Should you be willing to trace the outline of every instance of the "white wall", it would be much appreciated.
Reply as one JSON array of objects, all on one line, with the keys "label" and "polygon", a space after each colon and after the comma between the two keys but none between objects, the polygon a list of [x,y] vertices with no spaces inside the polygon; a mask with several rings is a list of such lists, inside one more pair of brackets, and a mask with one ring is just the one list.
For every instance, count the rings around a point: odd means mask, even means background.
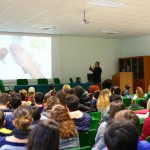
[{"label": "white wall", "polygon": [[61,74],[60,79],[64,82],[69,82],[69,78],[72,77],[74,80],[77,76],[81,77],[82,82],[86,82],[87,80],[87,73],[91,73],[88,69],[90,65],[94,65],[95,61],[100,61],[103,72],[102,75],[102,80],[104,80],[112,77],[113,74],[117,72],[118,66],[118,57],[120,57],[120,40],[112,39],[95,38],[81,37],[66,36],[62,36],[61,38],[60,63],[60,69]]},{"label": "white wall", "polygon": [[132,38],[121,40],[121,55],[119,56],[124,57],[136,56],[140,56],[149,55],[150,57],[150,35],[146,36],[144,36],[133,38]]}]

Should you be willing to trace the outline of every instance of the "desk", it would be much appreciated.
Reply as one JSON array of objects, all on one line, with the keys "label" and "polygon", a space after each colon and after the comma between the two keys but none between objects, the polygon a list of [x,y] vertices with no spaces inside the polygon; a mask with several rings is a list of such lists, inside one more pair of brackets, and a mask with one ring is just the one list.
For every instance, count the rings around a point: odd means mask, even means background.
[{"label": "desk", "polygon": [[[14,86],[14,90],[17,92],[19,92],[19,90],[24,89],[28,91],[29,86],[30,87],[34,87],[36,92],[39,92],[40,91],[44,93],[44,94],[50,91],[50,85],[48,84],[42,84],[38,85],[16,85]],[[92,83],[71,83],[73,84],[69,84],[72,88],[79,85],[80,86],[81,86],[86,90],[88,91],[91,84]],[[56,92],[57,91],[61,90],[64,84],[55,84],[56,88]]]}]

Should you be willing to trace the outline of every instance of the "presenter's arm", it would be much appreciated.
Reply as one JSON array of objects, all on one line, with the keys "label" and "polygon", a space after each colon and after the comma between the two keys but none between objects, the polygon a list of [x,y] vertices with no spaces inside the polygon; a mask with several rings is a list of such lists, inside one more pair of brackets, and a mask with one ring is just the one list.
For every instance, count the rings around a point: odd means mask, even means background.
[{"label": "presenter's arm", "polygon": [[90,65],[89,70],[93,72],[94,71],[94,67],[93,69]]}]

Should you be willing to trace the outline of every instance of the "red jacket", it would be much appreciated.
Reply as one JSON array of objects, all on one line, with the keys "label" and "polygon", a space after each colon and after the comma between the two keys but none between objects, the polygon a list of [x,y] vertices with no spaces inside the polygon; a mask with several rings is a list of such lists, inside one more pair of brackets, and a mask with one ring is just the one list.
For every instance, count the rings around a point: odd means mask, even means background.
[{"label": "red jacket", "polygon": [[145,120],[143,126],[142,135],[140,136],[140,140],[146,140],[147,137],[150,136],[150,114]]}]

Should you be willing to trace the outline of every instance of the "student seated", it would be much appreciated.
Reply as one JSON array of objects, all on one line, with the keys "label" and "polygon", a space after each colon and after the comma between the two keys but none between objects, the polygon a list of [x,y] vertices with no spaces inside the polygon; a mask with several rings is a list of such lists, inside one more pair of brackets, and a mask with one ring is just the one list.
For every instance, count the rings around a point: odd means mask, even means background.
[{"label": "student seated", "polygon": [[6,121],[5,120],[4,113],[1,109],[0,112],[0,139],[5,136],[10,136],[12,132],[13,131],[5,128],[4,127]]},{"label": "student seated", "polygon": [[67,92],[65,91],[71,88],[70,85],[66,84],[64,86],[63,84],[62,91],[65,92]]},{"label": "student seated", "polygon": [[70,95],[66,97],[66,106],[69,111],[69,114],[70,116],[73,120],[76,126],[78,131],[88,131],[91,123],[91,118],[89,114],[85,112],[81,112],[79,109],[78,111],[79,99],[77,96],[73,95]]},{"label": "student seated", "polygon": [[64,106],[60,105],[55,105],[52,109],[50,119],[51,119],[57,122],[59,127],[60,135],[60,143],[59,148],[60,150],[64,150],[74,148],[79,148],[79,139],[77,130],[75,125],[73,121],[70,117],[67,110]]},{"label": "student seated", "polygon": [[28,150],[59,150],[59,129],[58,124],[54,121],[49,119],[47,120],[41,121],[30,133],[28,138],[27,149]]},{"label": "student seated", "polygon": [[14,115],[13,124],[14,124],[16,128],[13,131],[12,136],[3,137],[0,141],[0,149],[3,150],[24,150],[26,149],[26,145],[28,138],[29,132],[29,130],[30,132],[29,127],[32,121],[32,116],[31,111],[26,108],[24,108],[20,106],[19,108],[18,106],[18,108],[14,110]]},{"label": "student seated", "polygon": [[130,85],[129,84],[125,84],[125,89],[126,90],[122,91],[122,96],[123,96],[127,97],[132,98],[131,94],[130,93]]},{"label": "student seated", "polygon": [[60,101],[61,105],[65,106],[66,104],[65,99],[67,96],[68,95],[64,92],[60,90],[60,91],[57,92],[56,96]]},{"label": "student seated", "polygon": [[44,103],[43,102],[44,98],[44,94],[41,92],[36,92],[35,95],[35,101],[40,110],[41,114],[43,112],[44,108]]},{"label": "student seated", "polygon": [[136,89],[136,93],[133,97],[132,99],[132,103],[134,103],[137,97],[138,98],[144,98],[144,93],[142,88],[141,87],[137,87]]},{"label": "student seated", "polygon": [[104,140],[106,144],[107,148],[104,149],[106,150],[137,150],[138,136],[138,130],[136,129],[131,121],[123,121],[112,120],[112,121],[108,123],[104,136]]}]

